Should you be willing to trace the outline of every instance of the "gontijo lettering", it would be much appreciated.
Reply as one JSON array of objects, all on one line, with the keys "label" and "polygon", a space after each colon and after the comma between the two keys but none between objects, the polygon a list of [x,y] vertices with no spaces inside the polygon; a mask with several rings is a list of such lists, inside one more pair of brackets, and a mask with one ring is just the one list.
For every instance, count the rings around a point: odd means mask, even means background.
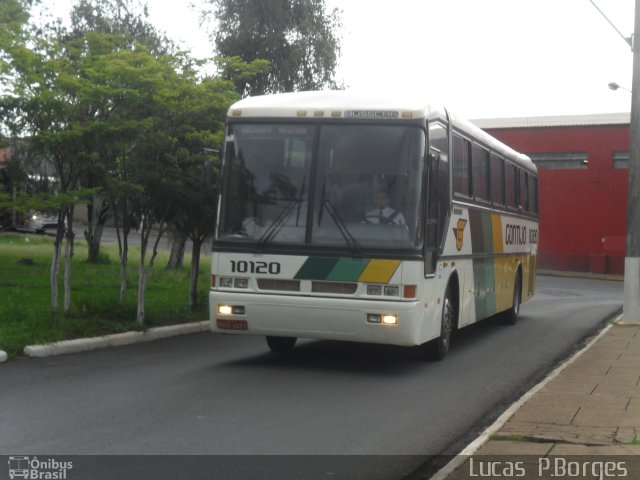
[{"label": "gontijo lettering", "polygon": [[505,229],[505,241],[506,245],[527,245],[527,231],[526,226],[516,225],[510,224],[506,224]]}]

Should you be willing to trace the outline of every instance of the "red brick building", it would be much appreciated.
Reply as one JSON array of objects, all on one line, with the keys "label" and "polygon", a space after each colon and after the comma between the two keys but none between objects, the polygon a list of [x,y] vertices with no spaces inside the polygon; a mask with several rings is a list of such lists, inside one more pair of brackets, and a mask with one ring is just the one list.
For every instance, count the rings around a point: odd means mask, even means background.
[{"label": "red brick building", "polygon": [[476,124],[511,147],[530,156],[537,166],[539,173],[540,248],[538,263],[540,269],[548,269],[623,274],[625,248],[629,136],[630,117],[628,113],[559,117],[518,118],[474,121]]}]

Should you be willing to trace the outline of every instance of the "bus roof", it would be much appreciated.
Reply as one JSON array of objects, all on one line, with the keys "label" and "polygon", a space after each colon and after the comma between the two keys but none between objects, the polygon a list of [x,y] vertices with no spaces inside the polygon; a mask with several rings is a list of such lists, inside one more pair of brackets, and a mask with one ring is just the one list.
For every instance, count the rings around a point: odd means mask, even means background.
[{"label": "bus roof", "polygon": [[233,104],[228,111],[229,117],[293,117],[297,118],[312,117],[353,118],[372,119],[411,119],[431,117],[439,113],[444,116],[444,109],[409,97],[392,97],[370,94],[357,94],[351,91],[343,90],[334,91],[312,91],[285,93],[248,97]]},{"label": "bus roof", "polygon": [[461,118],[449,112],[454,129],[455,129],[482,143],[497,153],[502,155],[529,171],[533,172],[537,172],[537,167],[530,158],[526,155],[518,152],[489,134],[468,120]]},{"label": "bus roof", "polygon": [[441,105],[427,103],[416,96],[398,95],[393,96],[357,93],[345,89],[335,91],[310,91],[274,94],[248,97],[233,104],[228,111],[228,118],[336,118],[371,120],[402,120],[439,118],[445,120],[449,117],[455,129],[481,142],[486,146],[507,157],[530,171],[536,171],[536,167],[527,156],[517,152],[488,134],[472,123],[449,112]]}]

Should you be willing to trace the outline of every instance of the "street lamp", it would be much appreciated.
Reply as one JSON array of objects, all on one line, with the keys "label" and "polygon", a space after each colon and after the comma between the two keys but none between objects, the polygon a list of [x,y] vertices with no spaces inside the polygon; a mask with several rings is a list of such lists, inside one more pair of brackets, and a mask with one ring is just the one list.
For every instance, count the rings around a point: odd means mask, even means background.
[{"label": "street lamp", "polygon": [[618,84],[615,82],[611,82],[608,84],[608,88],[614,91],[620,89],[628,91],[630,93],[632,93],[631,90]]},{"label": "street lamp", "polygon": [[634,36],[632,41],[633,63],[630,127],[629,170],[628,185],[627,226],[627,233],[625,257],[623,318],[623,323],[640,324],[640,130],[640,46],[637,41],[640,34],[640,0],[635,0]]},{"label": "street lamp", "polygon": [[593,0],[589,0],[598,11],[625,41],[633,53],[633,65],[632,86],[631,90],[621,87],[615,82],[609,83],[609,88],[615,90],[622,88],[631,92],[630,136],[627,208],[627,227],[624,272],[624,297],[622,323],[640,324],[640,41],[640,0],[635,0],[634,33],[631,37],[625,37],[597,6]]}]

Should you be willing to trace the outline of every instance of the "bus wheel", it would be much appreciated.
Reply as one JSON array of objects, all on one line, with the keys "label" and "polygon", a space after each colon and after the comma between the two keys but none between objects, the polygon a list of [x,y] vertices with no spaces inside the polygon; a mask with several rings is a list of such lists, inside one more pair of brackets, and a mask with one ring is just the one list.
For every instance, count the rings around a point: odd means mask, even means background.
[{"label": "bus wheel", "polygon": [[424,356],[430,359],[438,361],[442,360],[447,354],[450,347],[451,337],[455,322],[454,308],[449,286],[447,289],[444,298],[441,319],[441,331],[439,337],[421,346],[423,350]]},{"label": "bus wheel", "polygon": [[518,319],[521,301],[521,277],[518,271],[514,284],[513,301],[512,306],[506,313],[505,320],[507,324],[512,325],[516,323]]},{"label": "bus wheel", "polygon": [[266,339],[267,344],[270,350],[274,352],[281,353],[288,352],[292,350],[296,342],[297,338],[295,337],[287,337],[271,336],[267,336]]}]

